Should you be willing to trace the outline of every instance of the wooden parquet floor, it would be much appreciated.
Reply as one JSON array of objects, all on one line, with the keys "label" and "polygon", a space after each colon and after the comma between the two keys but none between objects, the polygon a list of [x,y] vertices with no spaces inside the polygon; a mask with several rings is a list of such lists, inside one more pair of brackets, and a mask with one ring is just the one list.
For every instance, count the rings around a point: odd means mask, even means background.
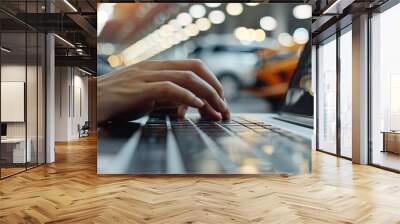
[{"label": "wooden parquet floor", "polygon": [[57,163],[40,167],[7,179],[0,181],[0,223],[153,223],[362,223],[400,223],[400,175],[368,166],[351,165],[351,162],[318,152],[313,152],[313,174],[307,175],[284,177],[280,176],[187,176],[182,177],[150,176],[100,176],[96,174],[96,142],[94,136],[79,141],[57,145],[56,155]]}]

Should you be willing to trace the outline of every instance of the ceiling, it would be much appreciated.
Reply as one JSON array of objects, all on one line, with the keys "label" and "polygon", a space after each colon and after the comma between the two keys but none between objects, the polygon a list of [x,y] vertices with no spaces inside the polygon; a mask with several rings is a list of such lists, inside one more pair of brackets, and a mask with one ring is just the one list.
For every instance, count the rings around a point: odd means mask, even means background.
[{"label": "ceiling", "polygon": [[[77,66],[89,70],[94,74],[96,71],[96,24],[97,26],[96,0],[19,0],[0,0],[0,21],[4,40],[3,45],[8,47],[13,50],[9,55],[26,54],[25,49],[26,45],[28,54],[36,52],[36,46],[29,44],[30,35],[29,32],[38,33],[50,32],[55,33],[62,38],[55,38],[55,43],[56,65],[62,65]],[[25,42],[25,32],[28,32],[27,36],[28,46]]]}]

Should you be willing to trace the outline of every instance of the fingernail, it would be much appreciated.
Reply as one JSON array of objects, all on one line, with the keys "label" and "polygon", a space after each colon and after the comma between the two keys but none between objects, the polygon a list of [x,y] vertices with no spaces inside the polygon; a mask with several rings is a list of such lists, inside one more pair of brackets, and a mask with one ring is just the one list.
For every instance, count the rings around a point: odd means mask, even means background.
[{"label": "fingernail", "polygon": [[195,107],[200,108],[204,106],[204,103],[200,98],[196,97],[194,99],[194,105]]}]

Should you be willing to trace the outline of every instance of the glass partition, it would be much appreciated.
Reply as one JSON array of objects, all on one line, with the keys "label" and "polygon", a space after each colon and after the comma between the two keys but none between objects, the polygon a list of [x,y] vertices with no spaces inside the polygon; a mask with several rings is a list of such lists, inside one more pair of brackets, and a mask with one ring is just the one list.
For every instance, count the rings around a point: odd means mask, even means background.
[{"label": "glass partition", "polygon": [[45,162],[45,71],[44,67],[45,63],[45,35],[34,28],[26,24],[17,18],[26,15],[25,12],[32,13],[38,13],[43,11],[44,1],[0,1],[0,7],[5,10],[12,13],[8,13],[0,12],[0,43],[1,51],[0,64],[1,70],[0,77],[1,103],[0,107],[1,133],[0,156],[0,178],[4,178],[11,175],[21,172]]},{"label": "glass partition", "polygon": [[[27,138],[31,148],[31,161],[27,165],[28,168],[34,167],[43,162],[44,160],[44,147],[43,140],[44,128],[44,118],[43,120],[44,112],[44,92],[45,85],[43,85],[43,67],[45,63],[45,50],[44,52],[45,35],[32,28],[27,29],[27,50],[28,54],[27,67]],[[33,2],[27,2],[27,7],[26,11],[29,13],[42,13],[43,11],[44,2],[40,1],[35,1]],[[39,19],[36,15],[33,19]]]},{"label": "glass partition", "polygon": [[26,169],[26,162],[30,162],[31,155],[30,144],[27,140],[26,106],[27,76],[27,69],[26,62],[27,58],[26,37],[26,32],[2,32],[1,37],[1,45],[2,49],[1,53],[1,109],[2,135],[1,144],[2,178],[22,171]]},{"label": "glass partition", "polygon": [[400,3],[381,13],[374,15],[371,20],[372,37],[371,50],[372,67],[371,76],[371,97],[370,105],[371,135],[372,147],[370,157],[372,164],[400,171],[400,105],[399,101],[400,91],[400,64],[398,59],[398,55],[400,51],[400,31],[392,27],[398,27],[398,21],[400,21]]},{"label": "glass partition", "polygon": [[37,70],[38,74],[37,75],[37,116],[38,114],[37,121],[37,161],[39,165],[45,163],[46,158],[46,154],[45,147],[46,147],[45,140],[45,123],[46,125],[45,116],[46,112],[45,111],[46,87],[45,80],[46,82],[45,74],[46,56],[45,47],[46,43],[45,34],[41,33],[38,33],[38,59]]},{"label": "glass partition", "polygon": [[351,26],[343,31],[344,32],[340,37],[340,155],[349,158],[353,157],[352,156],[352,37]]},{"label": "glass partition", "polygon": [[38,143],[37,139],[38,125],[38,110],[37,106],[38,106],[37,94],[38,90],[37,86],[38,82],[38,69],[37,65],[38,59],[37,43],[38,39],[37,33],[33,32],[27,32],[27,50],[28,54],[27,69],[27,96],[26,100],[27,122],[27,141],[29,145],[28,148],[31,152],[29,156],[31,156],[26,166],[29,168],[37,165],[37,161],[38,153],[37,155]]},{"label": "glass partition", "polygon": [[318,93],[318,131],[317,148],[322,151],[336,154],[336,117],[336,78],[337,74],[336,67],[336,36],[334,36],[324,43],[320,44],[318,48]]}]

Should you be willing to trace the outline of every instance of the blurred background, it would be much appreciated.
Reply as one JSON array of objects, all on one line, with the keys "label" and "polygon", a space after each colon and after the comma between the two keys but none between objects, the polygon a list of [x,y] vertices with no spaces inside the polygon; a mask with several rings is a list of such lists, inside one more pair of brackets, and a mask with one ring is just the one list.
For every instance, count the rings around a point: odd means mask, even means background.
[{"label": "blurred background", "polygon": [[233,112],[272,112],[278,110],[286,93],[290,79],[297,65],[303,47],[310,38],[310,33],[312,9],[310,5],[298,4],[218,3],[103,3],[98,5],[97,30],[98,41],[97,46],[98,57],[97,70],[99,75],[149,59],[166,60],[194,58],[200,59],[212,70],[223,85],[226,97]]}]

